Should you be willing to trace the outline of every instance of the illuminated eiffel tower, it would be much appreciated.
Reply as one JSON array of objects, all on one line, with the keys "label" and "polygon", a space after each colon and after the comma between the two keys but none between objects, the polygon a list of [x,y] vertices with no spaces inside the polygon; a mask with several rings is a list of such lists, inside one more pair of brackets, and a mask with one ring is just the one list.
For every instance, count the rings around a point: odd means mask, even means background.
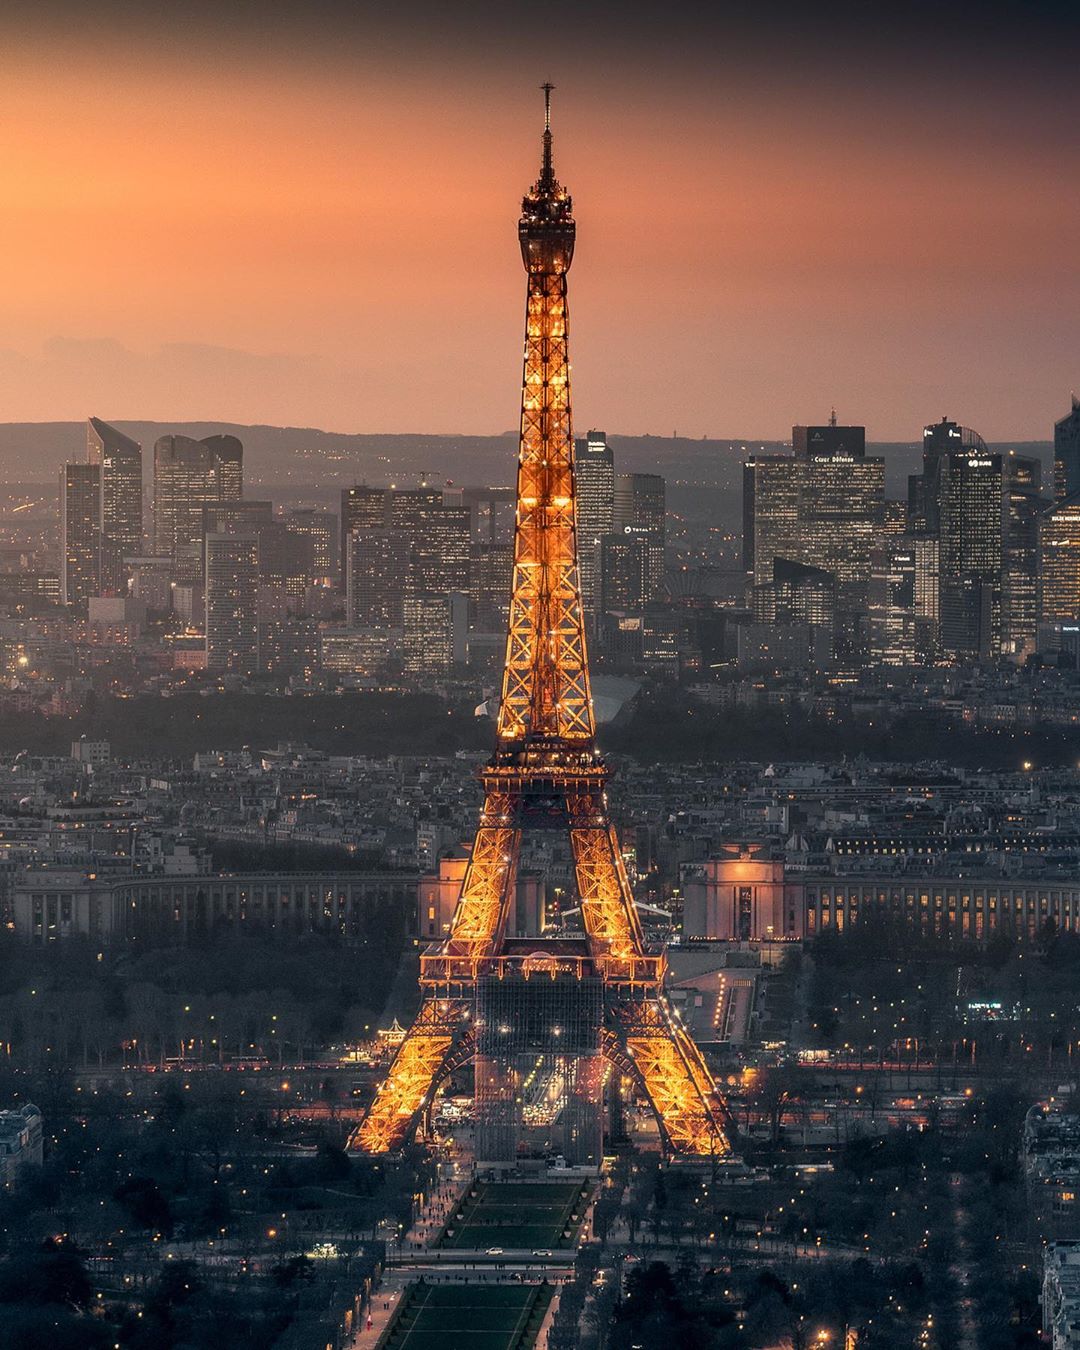
[{"label": "illuminated eiffel tower", "polygon": [[[553,173],[550,86],[546,84],[541,174],[524,199],[518,235],[528,280],[512,598],[495,752],[481,774],[485,799],[449,935],[421,956],[422,1006],[350,1146],[371,1154],[397,1149],[410,1138],[442,1077],[471,1061],[476,1065],[477,1158],[507,1161],[534,1145],[565,1156],[572,1162],[599,1162],[605,1061],[650,1101],[668,1150],[717,1159],[731,1153],[730,1119],[698,1049],[673,1013],[663,990],[665,958],[647,951],[606,802],[608,771],[597,752],[578,570],[568,348],[567,276],[576,238],[570,198]],[[519,939],[507,936],[522,835],[528,829],[568,831],[585,934],[577,937]]]}]

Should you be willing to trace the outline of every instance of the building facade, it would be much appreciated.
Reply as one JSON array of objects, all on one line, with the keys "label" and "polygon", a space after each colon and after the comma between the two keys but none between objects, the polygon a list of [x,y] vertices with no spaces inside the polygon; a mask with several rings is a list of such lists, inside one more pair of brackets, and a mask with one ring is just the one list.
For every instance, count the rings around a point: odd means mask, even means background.
[{"label": "building facade", "polygon": [[180,434],[158,437],[154,450],[154,508],[155,554],[172,558],[178,580],[193,584],[202,580],[203,544],[205,526],[204,511],[207,506],[224,501],[239,501],[242,495],[242,445],[235,436],[213,436],[200,441]]},{"label": "building facade", "polygon": [[1041,480],[1041,461],[1034,457],[1018,455],[1011,451],[1003,457],[1003,530],[1001,624],[1001,648],[1003,654],[1020,661],[1036,650],[1039,616],[1038,590],[1039,578],[1039,521],[1046,504],[1040,494]]},{"label": "building facade", "polygon": [[358,936],[373,907],[382,905],[406,915],[410,927],[415,913],[417,876],[409,873],[263,873],[220,876],[139,876],[105,877],[83,872],[21,873],[11,896],[11,919],[17,939],[39,946],[79,939],[104,946],[138,940],[182,944],[190,938],[219,931],[240,932],[253,926],[288,938],[308,932],[333,933],[345,939]]},{"label": "building facade", "polygon": [[0,1182],[6,1190],[16,1183],[23,1169],[42,1165],[43,1158],[43,1121],[40,1109],[32,1103],[26,1103],[19,1108],[0,1111]]},{"label": "building facade", "polygon": [[100,530],[101,466],[91,463],[70,463],[60,470],[60,591],[62,603],[66,605],[82,604],[98,592],[101,569],[101,534]]},{"label": "building facade", "polygon": [[205,630],[206,668],[210,671],[252,675],[259,671],[259,621],[258,608],[260,573],[259,536],[253,532],[240,533],[212,533],[205,536]]},{"label": "building facade", "polygon": [[1039,603],[1040,617],[1043,622],[1077,622],[1080,618],[1080,491],[1059,500],[1041,514],[1038,525],[1040,558],[1039,579]]},{"label": "building facade", "polygon": [[87,428],[87,462],[100,468],[100,490],[98,500],[98,526],[100,534],[99,589],[107,593],[119,593],[126,589],[124,558],[142,553],[143,518],[142,450],[138,443],[98,418],[90,417]]},{"label": "building facade", "polygon": [[812,939],[823,932],[845,932],[860,924],[875,923],[914,930],[924,936],[981,943],[1001,932],[1021,941],[1036,941],[1052,924],[1056,931],[1080,933],[1080,881],[1073,878],[1009,879],[992,874],[959,876],[945,872],[916,876],[870,871],[845,876],[786,870],[784,862],[759,857],[750,845],[692,867],[684,881],[684,938],[732,941]]},{"label": "building facade", "polygon": [[593,622],[600,604],[600,552],[602,540],[614,532],[615,488],[614,455],[603,431],[591,430],[575,443],[575,484],[577,511],[577,542],[583,606]]},{"label": "building facade", "polygon": [[1070,412],[1054,424],[1054,499],[1059,501],[1080,492],[1080,398],[1073,394]]},{"label": "building facade", "polygon": [[984,447],[949,452],[941,465],[939,590],[940,640],[945,654],[963,659],[991,660],[1001,651],[1003,528],[1003,479],[1002,456],[989,453]]},{"label": "building facade", "polygon": [[615,534],[624,538],[640,538],[643,543],[646,566],[646,599],[651,600],[659,596],[663,585],[665,565],[666,531],[666,483],[661,475],[641,473],[624,473],[615,475],[613,505],[613,529]]}]

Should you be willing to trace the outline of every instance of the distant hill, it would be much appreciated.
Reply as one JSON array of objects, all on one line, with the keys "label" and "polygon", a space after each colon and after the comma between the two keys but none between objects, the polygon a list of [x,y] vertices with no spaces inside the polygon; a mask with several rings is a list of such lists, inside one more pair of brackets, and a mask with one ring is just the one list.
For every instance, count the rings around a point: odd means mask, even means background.
[{"label": "distant hill", "polygon": [[[339,487],[361,480],[374,484],[414,483],[423,475],[434,483],[512,485],[515,469],[516,433],[488,436],[403,434],[385,435],[332,433],[316,429],[209,422],[166,423],[115,419],[112,424],[144,445],[149,486],[153,442],[162,434],[177,433],[198,437],[223,432],[239,435],[245,446],[245,479],[249,487],[281,492],[313,487],[330,500]],[[752,451],[775,453],[782,447],[778,442],[747,439],[725,440],[610,434],[619,470],[662,473],[668,480],[675,509],[702,488],[718,517],[733,527],[739,523],[742,460]],[[0,480],[22,483],[54,483],[61,463],[85,455],[85,424],[77,422],[0,423]],[[913,443],[872,443],[867,452],[886,457],[888,495],[906,496],[906,477],[919,466],[920,445]],[[1039,455],[1048,463],[1053,454],[1047,441],[1001,446]]]}]

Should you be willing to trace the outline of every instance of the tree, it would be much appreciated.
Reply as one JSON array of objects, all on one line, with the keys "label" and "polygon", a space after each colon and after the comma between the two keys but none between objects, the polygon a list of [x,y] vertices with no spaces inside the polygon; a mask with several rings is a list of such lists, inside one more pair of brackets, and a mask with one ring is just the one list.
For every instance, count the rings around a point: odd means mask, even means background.
[{"label": "tree", "polygon": [[146,1177],[133,1177],[120,1185],[114,1192],[114,1198],[121,1203],[139,1227],[163,1233],[167,1237],[171,1236],[173,1229],[173,1215],[168,1201],[154,1181]]},{"label": "tree", "polygon": [[26,1251],[0,1263],[0,1303],[57,1304],[72,1308],[86,1308],[94,1292],[79,1253],[69,1244],[49,1239],[37,1250]]},{"label": "tree", "polygon": [[755,1108],[767,1115],[770,1129],[770,1139],[774,1148],[779,1146],[782,1118],[786,1111],[803,1097],[812,1083],[812,1077],[803,1067],[796,1064],[785,1064],[775,1068],[760,1070],[749,1095]]}]

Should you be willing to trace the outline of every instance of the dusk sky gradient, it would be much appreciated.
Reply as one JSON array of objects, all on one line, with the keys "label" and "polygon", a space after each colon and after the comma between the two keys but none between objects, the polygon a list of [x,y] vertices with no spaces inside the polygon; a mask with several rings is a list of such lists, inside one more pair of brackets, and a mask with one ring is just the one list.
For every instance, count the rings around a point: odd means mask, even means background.
[{"label": "dusk sky gradient", "polygon": [[836,408],[876,440],[915,440],[923,423],[948,413],[997,442],[1046,438],[1080,382],[1080,96],[1076,6],[903,7],[888,24],[873,6],[772,8],[773,22],[703,4],[578,6],[559,4],[227,6],[174,5],[160,22],[132,4],[6,6],[0,25],[7,67],[0,91],[0,245],[7,275],[0,318],[0,420],[195,418],[309,425],[344,431],[499,432],[516,424],[525,283],[515,231],[521,195],[537,171],[542,79],[555,82],[556,171],[574,195],[579,243],[571,279],[575,422],[627,433],[777,437]]}]

